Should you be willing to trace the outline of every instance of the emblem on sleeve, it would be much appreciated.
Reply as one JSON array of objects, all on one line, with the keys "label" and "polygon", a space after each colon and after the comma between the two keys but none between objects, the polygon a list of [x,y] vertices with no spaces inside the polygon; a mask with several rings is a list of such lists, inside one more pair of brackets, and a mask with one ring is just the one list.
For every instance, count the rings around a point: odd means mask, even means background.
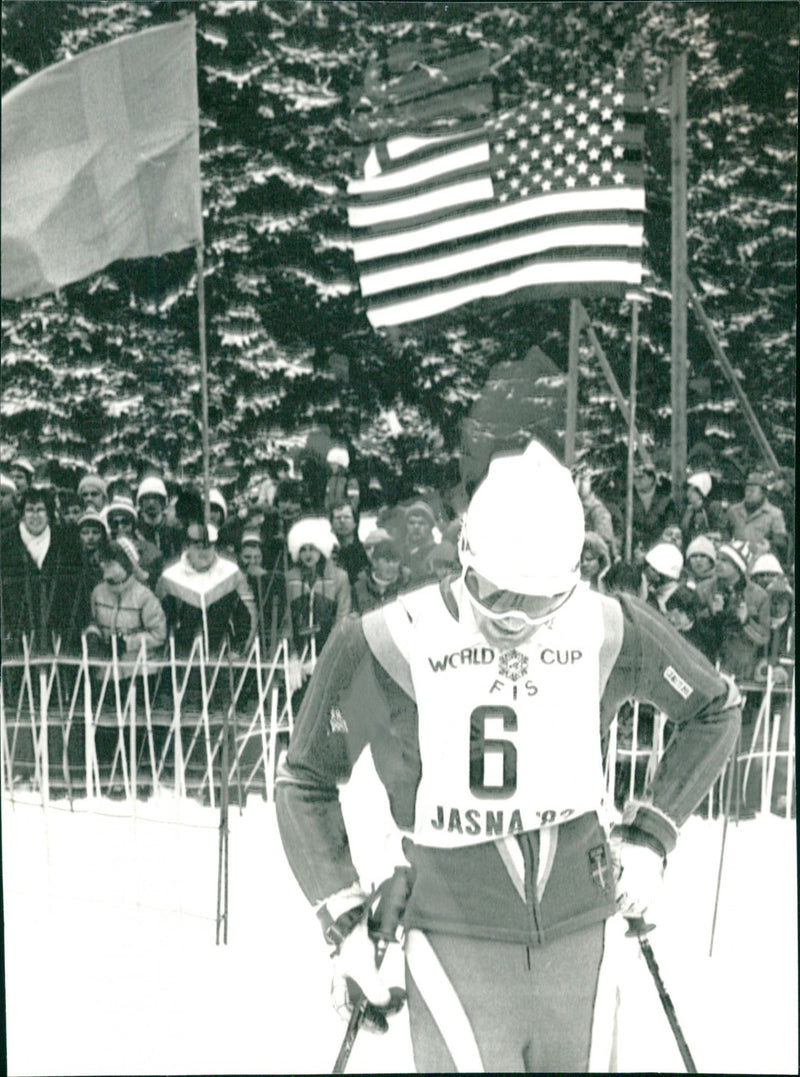
[{"label": "emblem on sleeve", "polygon": [[667,666],[663,675],[667,681],[683,699],[688,699],[694,690],[678,673],[672,666]]},{"label": "emblem on sleeve", "polygon": [[348,729],[346,722],[339,707],[334,705],[330,710],[329,721],[329,728],[331,733],[347,733]]},{"label": "emblem on sleeve", "polygon": [[501,653],[498,664],[498,670],[501,675],[515,682],[525,675],[528,670],[528,660],[525,655],[514,649]]},{"label": "emblem on sleeve", "polygon": [[605,847],[601,845],[593,848],[588,851],[588,857],[591,875],[594,882],[600,889],[607,890],[610,886],[611,882],[606,854]]}]

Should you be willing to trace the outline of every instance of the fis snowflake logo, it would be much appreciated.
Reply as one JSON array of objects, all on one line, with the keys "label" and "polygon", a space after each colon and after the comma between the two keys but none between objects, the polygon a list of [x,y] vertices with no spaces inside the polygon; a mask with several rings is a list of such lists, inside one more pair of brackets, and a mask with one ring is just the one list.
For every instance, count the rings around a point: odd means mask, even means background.
[{"label": "fis snowflake logo", "polygon": [[498,670],[500,674],[514,682],[525,676],[528,670],[528,660],[526,656],[515,649],[501,653],[498,664]]}]

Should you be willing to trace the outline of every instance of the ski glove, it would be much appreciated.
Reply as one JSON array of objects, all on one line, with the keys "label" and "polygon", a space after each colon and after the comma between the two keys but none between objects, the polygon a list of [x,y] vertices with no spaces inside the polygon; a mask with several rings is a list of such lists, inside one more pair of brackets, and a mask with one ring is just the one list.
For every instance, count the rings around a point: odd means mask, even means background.
[{"label": "ski glove", "polygon": [[362,1025],[370,1031],[382,1033],[388,1030],[387,1017],[401,1010],[406,998],[405,991],[397,987],[388,987],[380,975],[378,968],[382,954],[389,942],[395,939],[411,886],[411,876],[406,868],[398,868],[394,875],[369,896],[356,885],[333,895],[317,912],[327,941],[334,947],[333,955],[334,967],[331,993],[334,1007],[343,1019],[348,1020],[352,1011],[366,995],[367,1002]]},{"label": "ski glove", "polygon": [[365,995],[368,1001],[363,1020],[363,1027],[373,1032],[384,1033],[388,1030],[388,1017],[402,1009],[407,994],[400,987],[388,987],[382,978],[376,964],[376,945],[368,932],[366,917],[345,937],[334,959],[331,993],[333,1005],[340,1017],[347,1021],[352,1011]]},{"label": "ski glove", "polygon": [[663,855],[648,845],[634,844],[612,834],[610,843],[612,860],[616,874],[616,887],[615,898],[618,911],[626,918],[643,918],[646,910],[649,914],[648,919],[652,920],[652,906],[657,903],[661,889],[666,861]]}]

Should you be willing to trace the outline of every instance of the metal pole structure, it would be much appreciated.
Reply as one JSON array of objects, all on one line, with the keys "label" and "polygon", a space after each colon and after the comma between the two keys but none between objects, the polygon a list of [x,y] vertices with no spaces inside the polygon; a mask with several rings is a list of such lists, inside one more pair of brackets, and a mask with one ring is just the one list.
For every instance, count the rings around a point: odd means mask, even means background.
[{"label": "metal pole structure", "polygon": [[201,384],[201,408],[203,475],[203,497],[205,526],[209,526],[210,518],[210,503],[209,499],[210,485],[209,415],[208,394],[208,379],[206,341],[206,327],[203,242],[196,244],[196,254],[197,276],[199,345]]},{"label": "metal pole structure", "polygon": [[639,321],[639,301],[635,299],[632,302],[632,316],[630,368],[629,405],[629,429],[627,451],[625,535],[625,561],[632,562],[633,507],[634,438],[637,394],[638,341]]},{"label": "metal pole structure", "polygon": [[672,295],[671,318],[671,474],[673,500],[681,508],[687,463],[687,395],[688,373],[687,342],[687,148],[687,55],[683,53],[673,59],[670,71],[671,172],[672,184],[671,209],[671,287]]},{"label": "metal pole structure", "polygon": [[[621,414],[626,424],[630,423],[628,404],[620,388],[609,362],[592,325],[588,314],[582,304],[578,301],[583,326],[586,330],[594,352],[609,385],[614,395]],[[650,464],[651,458],[635,425],[633,425],[632,430],[636,448],[643,463]]]},{"label": "metal pole structure", "polygon": [[712,351],[733,389],[764,457],[769,467],[778,473],[780,469],[777,459],[755,414],[739,379],[736,375],[707,315],[691,279],[687,275],[686,286],[689,300],[705,334]]},{"label": "metal pole structure", "polygon": [[577,418],[578,388],[579,372],[578,368],[580,331],[580,301],[574,297],[570,303],[570,314],[569,337],[567,395],[564,458],[567,467],[571,467],[575,462],[575,449]]}]

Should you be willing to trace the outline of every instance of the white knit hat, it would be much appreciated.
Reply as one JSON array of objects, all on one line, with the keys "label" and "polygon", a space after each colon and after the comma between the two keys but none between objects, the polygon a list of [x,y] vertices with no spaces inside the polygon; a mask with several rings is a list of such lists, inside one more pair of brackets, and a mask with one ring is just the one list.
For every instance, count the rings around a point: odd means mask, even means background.
[{"label": "white knit hat", "polygon": [[459,560],[464,568],[471,568],[499,588],[527,595],[552,596],[571,590],[580,580],[579,564],[584,540],[584,515],[582,505],[569,471],[539,442],[533,440],[522,454],[495,456],[487,474],[474,493],[467,510],[460,536]]},{"label": "white knit hat", "polygon": [[6,489],[15,493],[17,489],[16,485],[12,479],[4,474],[0,474],[0,488]]},{"label": "white knit hat", "polygon": [[215,505],[221,509],[223,513],[223,520],[227,519],[228,513],[227,503],[221,491],[217,488],[212,488],[209,492],[209,505]]},{"label": "white knit hat", "polygon": [[350,460],[348,452],[344,447],[334,446],[327,452],[326,461],[329,464],[338,464],[346,471],[349,467]]},{"label": "white knit hat", "polygon": [[337,543],[327,518],[314,517],[298,520],[291,528],[287,537],[288,549],[293,560],[297,561],[301,547],[305,545],[311,545],[317,548],[327,560],[330,556],[334,547]]},{"label": "white knit hat", "polygon": [[683,568],[683,557],[680,550],[673,544],[665,542],[657,544],[648,551],[645,556],[645,561],[658,572],[672,580],[678,580]]},{"label": "white knit hat", "polygon": [[701,493],[704,498],[707,498],[712,486],[712,479],[710,473],[706,471],[701,471],[690,475],[687,479],[687,485],[693,486]]},{"label": "white knit hat", "polygon": [[97,511],[94,507],[87,507],[80,515],[77,522],[79,528],[86,523],[92,523],[96,524],[108,535],[108,529],[105,514]]},{"label": "white knit hat", "polygon": [[702,555],[707,557],[714,563],[716,563],[717,557],[717,551],[712,540],[707,535],[699,535],[693,540],[689,544],[686,550],[686,560],[695,555]]},{"label": "white knit hat", "polygon": [[168,497],[166,486],[161,478],[155,475],[148,475],[140,483],[137,492],[137,504],[143,496],[154,494],[160,496],[166,501]]},{"label": "white knit hat", "polygon": [[750,569],[750,576],[762,574],[784,575],[784,571],[776,556],[770,552],[766,552],[756,557]]},{"label": "white knit hat", "polygon": [[101,492],[105,495],[107,489],[107,485],[100,475],[93,473],[89,473],[81,478],[76,491],[80,494],[85,490],[97,490]]}]

